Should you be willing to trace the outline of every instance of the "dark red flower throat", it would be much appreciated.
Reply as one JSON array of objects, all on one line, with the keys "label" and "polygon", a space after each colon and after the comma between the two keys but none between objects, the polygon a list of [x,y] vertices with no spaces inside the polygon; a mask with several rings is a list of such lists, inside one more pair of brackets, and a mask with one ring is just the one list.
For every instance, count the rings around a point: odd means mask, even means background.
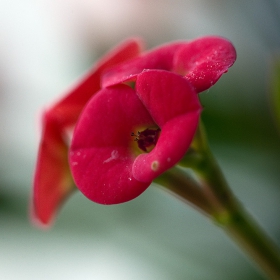
[{"label": "dark red flower throat", "polygon": [[151,128],[148,128],[143,131],[138,131],[136,135],[133,131],[131,134],[131,136],[135,137],[134,141],[137,141],[138,146],[141,150],[145,152],[149,152],[153,149],[157,142],[161,131],[159,128],[155,129]]}]

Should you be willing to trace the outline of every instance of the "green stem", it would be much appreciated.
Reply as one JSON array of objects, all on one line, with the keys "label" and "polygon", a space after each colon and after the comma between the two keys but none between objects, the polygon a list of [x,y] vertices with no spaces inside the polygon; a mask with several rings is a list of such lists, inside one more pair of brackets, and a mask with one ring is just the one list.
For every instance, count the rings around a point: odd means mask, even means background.
[{"label": "green stem", "polygon": [[204,157],[204,170],[199,169],[195,170],[198,174],[212,204],[215,209],[214,220],[233,238],[237,241],[242,249],[247,252],[271,279],[280,279],[280,253],[277,247],[246,211],[234,196],[230,190],[217,163],[208,149],[207,156]]},{"label": "green stem", "polygon": [[204,161],[204,173],[200,170],[196,170],[200,179],[200,183],[195,180],[187,173],[178,168],[173,168],[157,178],[155,182],[164,187],[185,201],[189,202],[207,216],[212,217],[217,224],[224,229],[226,233],[234,239],[239,245],[263,270],[271,279],[280,279],[280,253],[275,245],[267,235],[246,211],[234,196],[228,187],[226,182],[216,162],[213,157],[209,155],[207,165]]},{"label": "green stem", "polygon": [[154,182],[165,188],[165,189],[178,197],[184,201],[192,204],[196,208],[201,211],[204,215],[208,216],[212,215],[213,211],[207,200],[207,198],[201,188],[197,181],[194,180],[191,175],[177,167],[173,167],[175,168],[170,169],[154,180]]},{"label": "green stem", "polygon": [[240,247],[250,255],[264,272],[272,279],[280,279],[280,261],[279,252],[276,246],[266,235],[263,231],[248,214],[243,211],[238,212],[233,215],[231,222],[224,226],[224,229],[228,234],[230,236],[239,243]]},{"label": "green stem", "polygon": [[[199,208],[205,199],[207,203],[207,213],[211,216],[213,220],[221,226],[229,236],[231,236],[240,246],[263,270],[271,279],[280,279],[280,253],[277,247],[260,227],[246,211],[235,197],[229,187],[216,161],[209,148],[205,131],[202,122],[200,124],[195,137],[189,150],[182,160],[178,164],[179,166],[191,168],[198,178],[196,182],[200,191],[199,196],[204,197],[195,205]],[[184,188],[188,188],[187,183]]]}]

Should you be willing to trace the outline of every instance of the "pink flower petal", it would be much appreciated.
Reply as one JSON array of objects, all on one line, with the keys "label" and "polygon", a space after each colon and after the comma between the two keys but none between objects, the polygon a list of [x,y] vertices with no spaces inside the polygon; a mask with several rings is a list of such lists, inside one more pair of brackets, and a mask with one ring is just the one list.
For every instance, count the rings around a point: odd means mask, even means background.
[{"label": "pink flower petal", "polygon": [[63,127],[70,126],[74,125],[78,118],[85,105],[92,96],[100,89],[101,79],[103,72],[108,68],[112,67],[116,65],[130,60],[140,54],[143,44],[141,40],[137,38],[133,38],[125,41],[113,49],[105,55],[102,59],[98,61],[86,76],[63,98],[53,106],[50,110],[52,115],[56,115],[57,120],[58,124]]},{"label": "pink flower petal", "polygon": [[74,184],[67,160],[68,154],[68,148],[61,134],[60,128],[56,124],[56,120],[52,119],[50,115],[44,114],[42,138],[39,151],[34,181],[34,187],[32,211],[32,217],[37,224],[45,225],[49,225],[51,222],[58,208],[62,202],[75,188]]},{"label": "pink flower petal", "polygon": [[141,126],[153,126],[154,122],[145,108],[135,93],[133,89],[125,85],[118,85],[112,87],[106,88],[98,92],[89,102],[82,113],[74,131],[70,152],[70,163],[73,176],[76,183],[81,192],[90,199],[98,203],[107,204],[114,204],[124,202],[132,199],[138,196],[148,187],[151,182],[143,183],[136,180],[132,175],[132,164],[137,155],[133,150],[133,138],[130,133]]},{"label": "pink flower petal", "polygon": [[100,89],[100,81],[103,71],[107,68],[124,61],[129,60],[136,56],[140,53],[142,42],[138,39],[130,39],[116,47],[97,63],[87,76],[63,98],[55,104],[44,114],[42,138],[40,143],[35,173],[33,202],[31,214],[34,220],[41,224],[48,225],[54,216],[62,202],[73,190],[73,181],[68,164],[68,146],[66,142],[66,130],[74,125],[88,100]]},{"label": "pink flower petal", "polygon": [[220,37],[209,36],[190,41],[181,41],[165,44],[143,54],[128,62],[123,63],[106,71],[102,79],[102,87],[108,86],[123,82],[131,81],[135,81],[137,75],[146,69],[153,69],[166,70],[180,74],[186,77],[195,88],[197,92],[200,92],[207,89],[216,83],[223,73],[227,72],[228,68],[232,66],[236,59],[236,52],[234,47],[230,41]]},{"label": "pink flower petal", "polygon": [[211,36],[209,37],[204,37],[192,41],[182,47],[175,53],[174,60],[174,66],[173,71],[182,75],[193,85],[197,92],[201,92],[209,88],[217,82],[221,75],[227,72],[228,68],[232,66],[236,59],[236,52],[231,42],[223,38]]},{"label": "pink flower petal", "polygon": [[196,93],[188,81],[179,75],[167,71],[157,70],[148,70],[138,75],[136,83],[136,92],[154,120],[161,129],[161,133],[156,146],[150,153],[139,155],[136,159],[133,165],[133,176],[138,180],[142,182],[149,182],[168,169],[176,164],[183,156],[189,147],[194,135],[198,124],[201,108],[199,100]]},{"label": "pink flower petal", "polygon": [[154,69],[171,70],[173,66],[173,61],[174,53],[181,47],[187,43],[183,42],[175,42],[166,44],[149,51],[130,61],[121,64],[112,68],[105,72],[102,79],[102,87],[106,87],[120,83],[128,81],[135,81],[137,74],[141,73],[145,69]]}]

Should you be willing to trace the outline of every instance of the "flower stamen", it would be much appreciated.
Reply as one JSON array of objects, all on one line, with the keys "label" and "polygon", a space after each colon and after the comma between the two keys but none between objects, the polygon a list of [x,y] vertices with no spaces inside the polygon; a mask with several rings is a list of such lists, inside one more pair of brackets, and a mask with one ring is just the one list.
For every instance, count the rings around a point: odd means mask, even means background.
[{"label": "flower stamen", "polygon": [[136,135],[133,131],[131,134],[132,137],[135,137],[134,141],[137,141],[138,146],[142,151],[146,152],[150,152],[152,149],[156,144],[158,140],[159,136],[161,130],[158,128],[156,129],[148,128],[143,131],[138,131]]}]

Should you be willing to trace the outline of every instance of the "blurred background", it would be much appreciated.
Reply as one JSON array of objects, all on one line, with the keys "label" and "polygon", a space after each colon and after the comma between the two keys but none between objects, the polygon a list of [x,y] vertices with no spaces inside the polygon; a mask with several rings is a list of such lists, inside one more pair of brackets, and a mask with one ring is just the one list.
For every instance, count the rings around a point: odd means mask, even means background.
[{"label": "blurred background", "polygon": [[23,0],[0,0],[0,242],[0,278],[9,280],[24,279],[88,279],[107,280],[116,279],[127,280],[148,279],[154,280],[265,279],[254,266],[221,230],[189,206],[184,204],[155,186],[150,187],[143,195],[131,202],[116,206],[100,206],[89,201],[78,192],[70,198],[62,208],[53,227],[45,232],[31,225],[28,215],[31,186],[39,138],[38,116],[43,108],[64,92],[104,53],[121,40],[134,35],[142,36],[146,40],[148,48],[176,39],[193,39],[199,36],[214,34],[226,37],[234,43],[238,56],[237,62],[215,86],[200,95],[204,108],[203,117],[211,146],[235,194],[275,241],[280,246],[280,224],[279,213],[280,191],[280,143],[270,104],[270,91],[272,64],[280,48],[280,1],[276,0],[222,0]]}]

